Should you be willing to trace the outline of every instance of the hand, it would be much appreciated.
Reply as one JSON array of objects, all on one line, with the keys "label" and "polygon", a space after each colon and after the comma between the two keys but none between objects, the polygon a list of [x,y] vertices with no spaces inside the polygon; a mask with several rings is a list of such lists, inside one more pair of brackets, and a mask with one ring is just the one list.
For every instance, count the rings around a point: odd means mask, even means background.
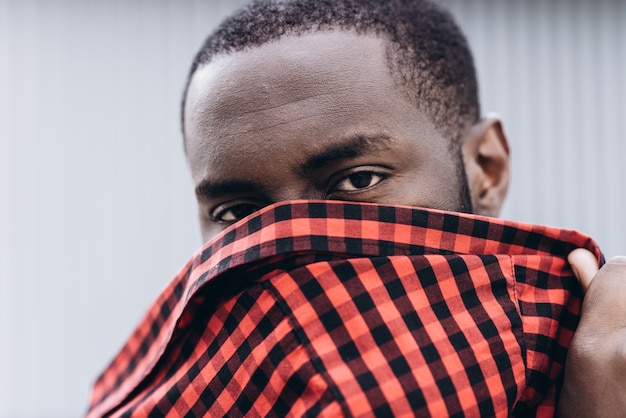
[{"label": "hand", "polygon": [[597,260],[590,251],[578,248],[567,256],[570,264],[586,292],[582,307],[580,323],[572,341],[568,354],[565,371],[565,379],[557,410],[560,417],[626,417],[626,257],[615,257],[598,270]]}]

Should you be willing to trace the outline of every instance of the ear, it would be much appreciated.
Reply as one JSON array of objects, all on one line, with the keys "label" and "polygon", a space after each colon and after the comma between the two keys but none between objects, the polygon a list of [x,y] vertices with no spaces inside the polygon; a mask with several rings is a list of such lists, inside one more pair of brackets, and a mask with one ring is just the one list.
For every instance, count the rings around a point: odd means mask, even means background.
[{"label": "ear", "polygon": [[463,140],[462,149],[469,189],[471,196],[474,213],[489,216],[498,216],[508,190],[510,169],[509,158],[509,146],[500,119],[497,115],[488,115],[473,126]]}]

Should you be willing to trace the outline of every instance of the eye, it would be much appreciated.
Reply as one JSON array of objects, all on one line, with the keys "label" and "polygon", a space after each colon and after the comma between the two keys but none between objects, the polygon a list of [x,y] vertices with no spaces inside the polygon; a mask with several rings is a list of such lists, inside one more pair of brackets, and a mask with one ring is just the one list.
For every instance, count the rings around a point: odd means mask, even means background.
[{"label": "eye", "polygon": [[212,219],[217,222],[228,223],[234,223],[259,210],[262,206],[248,202],[243,202],[239,203],[235,202],[231,202],[219,206],[212,211],[211,216]]},{"label": "eye", "polygon": [[376,185],[387,177],[383,174],[370,171],[359,171],[351,174],[339,180],[335,185],[330,192],[350,192],[366,190]]}]

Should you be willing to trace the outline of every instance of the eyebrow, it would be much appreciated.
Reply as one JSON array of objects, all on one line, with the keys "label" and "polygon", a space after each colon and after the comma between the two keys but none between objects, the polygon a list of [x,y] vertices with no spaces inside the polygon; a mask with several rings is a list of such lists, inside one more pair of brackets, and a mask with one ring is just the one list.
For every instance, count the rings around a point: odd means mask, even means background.
[{"label": "eyebrow", "polygon": [[382,149],[388,149],[388,143],[391,138],[385,134],[372,135],[370,136],[361,134],[342,140],[339,144],[330,147],[318,154],[308,158],[300,168],[305,174],[319,169],[345,159],[354,158],[369,154]]},{"label": "eyebrow", "polygon": [[253,182],[237,180],[230,180],[217,182],[213,182],[209,180],[203,180],[195,189],[196,197],[202,200],[206,200],[229,194],[244,193],[250,193],[259,190],[259,185]]},{"label": "eyebrow", "polygon": [[[338,144],[327,148],[321,152],[308,158],[298,170],[304,175],[342,160],[366,155],[382,149],[388,149],[388,143],[391,138],[385,134],[369,135],[360,134],[343,140]],[[259,184],[250,181],[238,180],[213,181],[206,179],[201,182],[195,189],[195,193],[198,199],[203,200],[208,200],[231,194],[258,192],[262,188]]]}]

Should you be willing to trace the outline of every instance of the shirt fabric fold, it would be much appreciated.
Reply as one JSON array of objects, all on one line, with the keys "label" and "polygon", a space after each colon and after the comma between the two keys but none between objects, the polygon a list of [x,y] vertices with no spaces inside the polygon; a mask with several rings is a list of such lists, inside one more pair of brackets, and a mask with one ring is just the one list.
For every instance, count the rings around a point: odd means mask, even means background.
[{"label": "shirt fabric fold", "polygon": [[203,246],[157,298],[119,353],[94,384],[88,416],[312,416],[553,416],[568,348],[578,322],[582,292],[565,257],[578,246],[589,249],[603,262],[602,254],[592,239],[578,232],[472,215],[409,207],[334,201],[293,201],[271,205],[237,223]]}]

